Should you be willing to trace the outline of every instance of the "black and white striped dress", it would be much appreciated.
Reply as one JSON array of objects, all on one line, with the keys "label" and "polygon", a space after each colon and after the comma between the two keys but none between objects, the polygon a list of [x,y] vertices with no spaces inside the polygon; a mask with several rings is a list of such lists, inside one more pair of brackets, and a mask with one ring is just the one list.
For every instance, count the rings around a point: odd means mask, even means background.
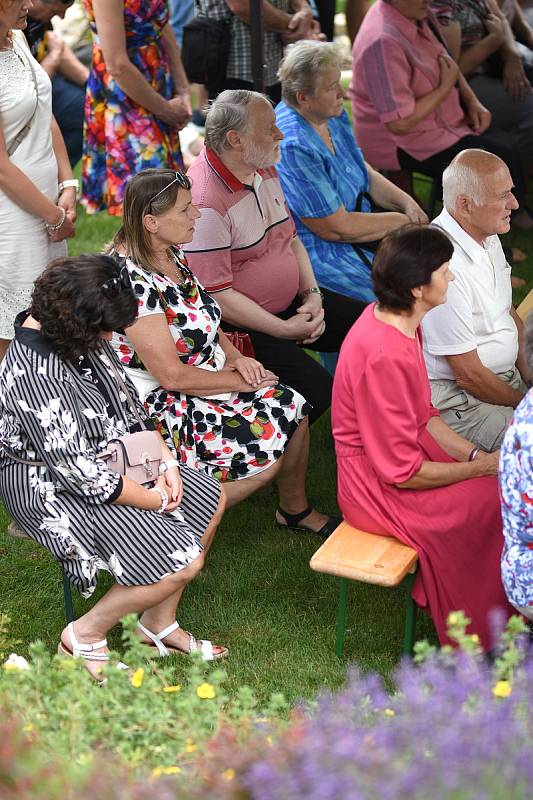
[{"label": "black and white striped dress", "polygon": [[[81,365],[74,365],[59,357],[50,342],[37,331],[17,326],[15,338],[0,368],[0,495],[11,515],[30,536],[48,549],[62,565],[74,586],[86,597],[94,591],[98,569],[110,570],[118,583],[124,585],[152,584],[190,564],[201,552],[200,539],[217,507],[221,490],[218,481],[183,465],[180,470],[184,486],[183,501],[175,512],[165,515],[111,503],[122,491],[122,478],[97,457],[109,440],[135,429],[136,423],[125,396],[108,365],[115,357],[107,342],[103,342],[97,351],[84,357]],[[31,466],[14,461],[9,452],[20,458],[45,462],[45,466]],[[138,413],[145,419],[143,407],[138,402]],[[124,377],[134,398],[136,391]]]}]

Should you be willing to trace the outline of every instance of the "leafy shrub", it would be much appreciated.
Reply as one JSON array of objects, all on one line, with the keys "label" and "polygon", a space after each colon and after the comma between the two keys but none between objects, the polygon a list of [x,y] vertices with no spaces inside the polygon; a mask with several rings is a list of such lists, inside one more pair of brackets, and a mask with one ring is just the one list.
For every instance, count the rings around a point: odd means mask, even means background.
[{"label": "leafy shrub", "polygon": [[126,624],[127,660],[132,667],[129,673],[109,669],[107,684],[97,687],[80,664],[48,655],[40,644],[32,646],[29,665],[12,658],[0,673],[0,702],[9,721],[0,732],[0,796],[9,800],[94,800],[201,800],[430,800],[522,800],[530,796],[533,783],[533,714],[529,692],[533,681],[533,658],[515,638],[525,627],[515,617],[503,637],[503,649],[492,665],[480,655],[475,638],[465,636],[466,619],[454,613],[449,627],[464,649],[434,651],[426,645],[418,645],[417,663],[405,661],[396,670],[394,694],[389,693],[378,676],[351,670],[343,692],[322,694],[314,706],[295,709],[287,722],[283,699],[274,697],[269,708],[260,713],[251,692],[244,687],[231,702],[222,691],[224,672],[191,659],[187,680],[179,690],[172,682],[172,666],[167,663],[149,664],[139,661],[141,648],[133,636],[131,621]]}]

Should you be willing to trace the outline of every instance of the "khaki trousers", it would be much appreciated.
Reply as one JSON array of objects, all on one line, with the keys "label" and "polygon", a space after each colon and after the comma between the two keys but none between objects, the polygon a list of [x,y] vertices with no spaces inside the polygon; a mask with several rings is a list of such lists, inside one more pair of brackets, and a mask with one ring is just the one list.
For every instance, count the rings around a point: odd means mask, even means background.
[{"label": "khaki trousers", "polygon": [[[433,405],[439,409],[442,419],[454,430],[462,436],[488,452],[492,452],[500,447],[503,436],[510,422],[514,412],[514,407],[494,405],[482,401],[460,388],[454,380],[435,379],[430,381]],[[514,368],[506,372],[497,375],[500,379],[514,388],[526,393],[527,387],[523,381],[518,370]]]}]

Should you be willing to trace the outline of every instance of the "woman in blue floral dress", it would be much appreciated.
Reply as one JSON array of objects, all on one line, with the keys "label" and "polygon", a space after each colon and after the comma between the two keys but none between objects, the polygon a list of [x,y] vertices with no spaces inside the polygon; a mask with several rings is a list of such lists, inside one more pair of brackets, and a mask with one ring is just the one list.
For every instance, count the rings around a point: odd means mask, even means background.
[{"label": "woman in blue floral dress", "polygon": [[255,359],[244,357],[219,328],[221,313],[217,301],[204,290],[188,267],[185,257],[174,243],[191,241],[199,211],[191,204],[190,183],[185,175],[167,170],[147,170],[130,179],[124,193],[124,224],[115,239],[112,252],[128,272],[139,303],[139,319],[125,331],[114,332],[112,345],[140,395],[145,408],[168,444],[178,453],[180,461],[224,482],[229,505],[238,502],[277,476],[281,499],[276,521],[326,535],[338,524],[309,507],[304,489],[309,446],[307,413],[310,407],[298,392],[284,385]]},{"label": "woman in blue floral dress", "polygon": [[[500,462],[500,485],[502,505],[502,513],[505,542],[502,558],[502,579],[509,601],[525,616],[533,621],[533,390],[530,390],[517,407],[502,444]],[[533,373],[533,312],[528,318],[525,334],[526,338],[526,357],[529,368]]]},{"label": "woman in blue floral dress", "polygon": [[85,112],[86,119],[83,164],[83,203],[90,213],[107,208],[111,215],[121,215],[123,187],[128,177],[147,167],[168,167],[179,170],[183,164],[180,150],[179,131],[187,122],[191,114],[188,84],[181,62],[180,52],[168,21],[169,15],[166,0],[83,0],[94,36],[92,68],[87,85]]}]

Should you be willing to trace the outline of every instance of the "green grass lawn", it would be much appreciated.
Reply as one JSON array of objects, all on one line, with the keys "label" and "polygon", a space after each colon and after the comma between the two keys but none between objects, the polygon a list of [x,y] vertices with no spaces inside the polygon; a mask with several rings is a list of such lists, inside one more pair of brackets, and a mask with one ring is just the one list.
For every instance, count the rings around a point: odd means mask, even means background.
[{"label": "green grass lawn", "polygon": [[[226,662],[230,690],[245,682],[262,698],[281,690],[291,700],[314,696],[319,688],[340,686],[348,663],[355,662],[364,670],[375,670],[386,676],[401,655],[405,591],[350,584],[345,658],[339,661],[334,654],[337,595],[337,582],[332,578],[311,572],[308,561],[320,542],[314,535],[280,531],[274,523],[276,492],[271,488],[229,511],[222,522],[204,573],[186,590],[178,621],[197,635],[228,646],[231,652]],[[0,510],[0,611],[10,615],[12,636],[21,641],[16,650],[24,655],[30,642],[40,637],[51,648],[56,648],[64,617],[60,570],[46,551],[32,542],[11,539],[6,535],[7,517]],[[309,498],[320,510],[332,513],[336,510],[336,468],[328,414],[312,428]],[[98,251],[112,236],[119,222],[104,215],[88,217],[81,211],[76,239],[69,243],[71,254]],[[417,636],[435,638],[433,625],[425,615],[419,614]],[[527,250],[532,235],[514,233],[506,239]],[[517,271],[528,279],[531,288],[532,264],[530,259]],[[101,594],[110,584],[110,577],[103,574],[98,589]],[[75,598],[77,616],[87,607],[87,601]],[[178,677],[185,659],[175,658]],[[119,630],[111,638],[111,644],[119,643]]]}]

